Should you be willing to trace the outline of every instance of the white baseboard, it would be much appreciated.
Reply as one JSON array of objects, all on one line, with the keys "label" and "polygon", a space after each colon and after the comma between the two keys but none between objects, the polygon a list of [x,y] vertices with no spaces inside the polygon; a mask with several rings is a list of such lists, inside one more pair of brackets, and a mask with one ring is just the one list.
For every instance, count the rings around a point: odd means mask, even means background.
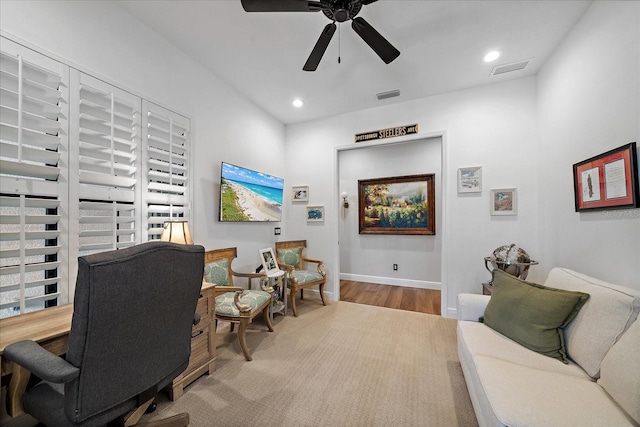
[{"label": "white baseboard", "polygon": [[458,318],[457,309],[455,308],[450,308],[450,307],[445,310],[446,316],[443,312],[443,317],[451,319],[456,319]]},{"label": "white baseboard", "polygon": [[441,290],[441,283],[408,279],[402,279],[387,277],[373,276],[349,274],[350,273],[340,273],[340,279],[354,281],[370,283],[389,285],[409,287],[425,289]]}]

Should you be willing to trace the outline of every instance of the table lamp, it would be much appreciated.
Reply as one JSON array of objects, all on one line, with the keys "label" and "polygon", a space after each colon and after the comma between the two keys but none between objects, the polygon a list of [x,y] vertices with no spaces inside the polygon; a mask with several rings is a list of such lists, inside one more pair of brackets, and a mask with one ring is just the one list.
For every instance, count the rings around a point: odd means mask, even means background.
[{"label": "table lamp", "polygon": [[188,221],[166,221],[163,225],[163,232],[161,237],[161,241],[167,241],[175,243],[183,244],[187,244],[189,245],[194,244],[191,235],[189,228]]}]

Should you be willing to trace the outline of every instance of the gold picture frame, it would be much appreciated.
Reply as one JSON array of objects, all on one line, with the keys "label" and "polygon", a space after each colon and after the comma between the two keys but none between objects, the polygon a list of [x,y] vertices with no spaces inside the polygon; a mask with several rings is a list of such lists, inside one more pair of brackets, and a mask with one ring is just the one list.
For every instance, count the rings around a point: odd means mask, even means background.
[{"label": "gold picture frame", "polygon": [[422,174],[416,175],[358,180],[359,220],[359,234],[366,234],[432,235],[436,235],[435,194],[435,174]]}]

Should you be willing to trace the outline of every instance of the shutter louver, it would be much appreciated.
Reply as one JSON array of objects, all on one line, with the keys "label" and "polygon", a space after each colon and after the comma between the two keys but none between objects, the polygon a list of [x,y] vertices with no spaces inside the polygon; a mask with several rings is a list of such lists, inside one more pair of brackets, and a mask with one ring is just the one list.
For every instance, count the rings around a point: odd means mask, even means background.
[{"label": "shutter louver", "polygon": [[146,207],[146,211],[143,216],[147,221],[147,239],[151,240],[160,238],[164,221],[175,219],[189,219],[190,215],[189,207],[190,191],[189,183],[190,141],[190,123],[189,119],[153,104],[143,101],[143,163],[147,176]]},{"label": "shutter louver", "polygon": [[131,204],[113,202],[109,203],[83,201],[80,204],[80,215],[79,250],[82,255],[109,250],[125,248],[136,244],[135,216],[136,208]]},{"label": "shutter louver", "polygon": [[0,56],[0,286],[0,319],[66,302],[68,295],[61,285],[68,277],[68,265],[62,264],[62,248],[68,241],[61,234],[61,222],[60,207],[67,203],[67,186],[61,165],[67,162],[68,139],[67,135],[68,121],[69,68],[57,62],[4,39]]}]

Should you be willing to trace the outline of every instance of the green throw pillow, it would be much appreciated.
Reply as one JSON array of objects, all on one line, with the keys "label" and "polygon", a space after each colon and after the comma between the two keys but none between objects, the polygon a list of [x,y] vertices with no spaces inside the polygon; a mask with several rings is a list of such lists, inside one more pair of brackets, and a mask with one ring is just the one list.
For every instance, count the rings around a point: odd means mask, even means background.
[{"label": "green throw pillow", "polygon": [[485,310],[484,323],[491,328],[526,347],[541,354],[558,359],[568,364],[565,346],[563,329],[577,314],[589,297],[586,293],[562,290],[524,281],[499,270],[494,270],[492,296]]}]

